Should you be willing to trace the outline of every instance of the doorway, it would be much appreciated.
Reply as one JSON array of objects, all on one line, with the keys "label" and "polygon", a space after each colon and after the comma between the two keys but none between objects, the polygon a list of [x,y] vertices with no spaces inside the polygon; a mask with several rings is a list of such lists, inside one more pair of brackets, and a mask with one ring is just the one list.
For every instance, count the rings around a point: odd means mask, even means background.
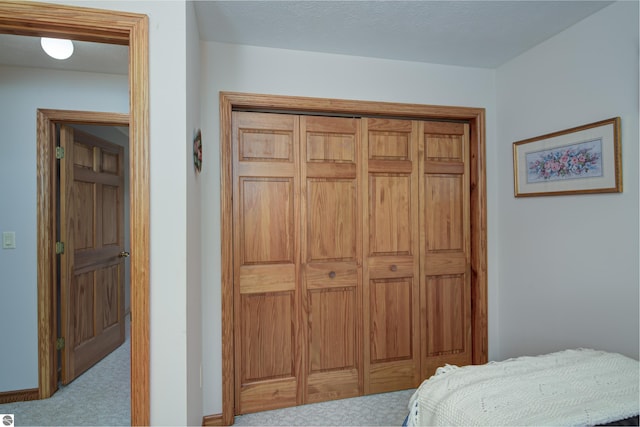
[{"label": "doorway", "polygon": [[[56,37],[129,46],[130,133],[131,209],[131,308],[133,315],[131,330],[131,425],[150,425],[149,378],[149,160],[148,19],[147,15],[29,2],[1,2],[0,7],[0,32],[19,35]],[[51,325],[51,319],[44,316],[53,312],[45,306],[51,299],[52,284],[54,277],[50,267],[56,250],[48,243],[38,248],[38,324]],[[43,334],[38,337],[38,358],[44,363],[40,365],[38,395],[41,399],[50,396],[55,385],[44,373],[49,372],[53,367],[42,367],[51,360],[50,354],[55,351],[54,343],[49,339],[50,335]],[[51,209],[45,200],[42,207],[38,212],[38,241],[43,242],[52,242],[50,217],[45,213]],[[43,195],[51,189],[51,175],[38,175],[37,186]],[[38,162],[51,163],[53,159],[51,152],[38,153]]]},{"label": "doorway", "polygon": [[[56,350],[48,355],[52,360],[39,359],[40,371],[56,391],[58,383],[67,384],[122,344],[125,334],[125,309],[128,305],[125,282],[129,243],[125,230],[129,218],[128,183],[124,150],[128,143],[128,137],[114,129],[128,127],[129,114],[52,110],[38,111],[37,152],[56,152],[56,162],[37,162],[38,176],[55,176],[51,190],[43,195],[38,187],[38,211],[43,212],[42,203],[50,207],[45,224],[56,224],[49,234],[56,236],[56,258],[50,267],[55,275],[54,287],[49,294],[54,300],[43,302],[41,315],[55,323],[39,325],[39,335],[57,343]],[[119,141],[119,145],[91,135],[88,131]],[[108,129],[116,133],[109,136]]]}]

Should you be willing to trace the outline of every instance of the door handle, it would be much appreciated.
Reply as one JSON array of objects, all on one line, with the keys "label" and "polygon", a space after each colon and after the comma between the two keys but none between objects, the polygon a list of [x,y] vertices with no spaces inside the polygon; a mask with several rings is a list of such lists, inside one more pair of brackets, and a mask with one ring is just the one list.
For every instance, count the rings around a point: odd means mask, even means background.
[{"label": "door handle", "polygon": [[120,252],[118,256],[121,258],[126,258],[130,256],[130,253],[127,251],[124,251]]}]

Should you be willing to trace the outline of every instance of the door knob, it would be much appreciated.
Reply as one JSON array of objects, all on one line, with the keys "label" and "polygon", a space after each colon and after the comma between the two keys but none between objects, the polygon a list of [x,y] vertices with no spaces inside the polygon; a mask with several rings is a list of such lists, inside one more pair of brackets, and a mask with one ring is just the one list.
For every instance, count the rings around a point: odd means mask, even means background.
[{"label": "door knob", "polygon": [[124,251],[120,252],[118,256],[122,258],[126,258],[130,256],[130,253],[127,251]]}]

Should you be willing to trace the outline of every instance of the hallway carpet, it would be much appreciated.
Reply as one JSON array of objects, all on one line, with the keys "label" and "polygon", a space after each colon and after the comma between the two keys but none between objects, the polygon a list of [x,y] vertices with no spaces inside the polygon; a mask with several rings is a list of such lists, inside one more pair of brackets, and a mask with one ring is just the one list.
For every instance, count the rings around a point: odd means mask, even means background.
[{"label": "hallway carpet", "polygon": [[130,425],[130,341],[128,337],[122,345],[90,369],[68,385],[59,389],[51,398],[47,399],[5,404],[0,405],[0,414],[14,414],[15,426],[113,426]]}]

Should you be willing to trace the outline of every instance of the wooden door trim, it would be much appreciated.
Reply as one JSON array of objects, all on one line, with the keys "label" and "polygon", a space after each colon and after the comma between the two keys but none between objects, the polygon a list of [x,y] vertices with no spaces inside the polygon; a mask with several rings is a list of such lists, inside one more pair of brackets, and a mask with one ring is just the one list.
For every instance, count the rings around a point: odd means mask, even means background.
[{"label": "wooden door trim", "polygon": [[222,360],[222,417],[225,425],[232,425],[234,418],[233,308],[232,187],[231,114],[235,109],[261,110],[279,112],[338,114],[348,114],[364,116],[388,116],[416,119],[464,120],[470,124],[471,134],[470,142],[471,170],[471,253],[472,309],[472,351],[474,364],[486,363],[488,359],[487,282],[487,238],[485,128],[485,112],[484,108],[439,106],[315,98],[221,92],[220,99],[221,208],[221,252]]},{"label": "wooden door trim", "polygon": [[[131,308],[132,314],[131,335],[131,425],[150,425],[149,358],[149,101],[148,76],[148,19],[147,15],[24,1],[2,1],[0,5],[0,33],[33,36],[48,36],[129,46],[129,126],[130,132],[131,262]],[[53,273],[51,267],[54,256],[48,247],[42,245],[38,250],[38,321],[39,329],[50,324],[51,309],[47,307],[45,296],[50,296]],[[50,189],[51,156],[51,152],[39,152],[37,161],[43,172],[38,177],[39,200],[45,205],[38,209],[38,242],[51,241],[51,234],[45,230],[51,221],[44,190]],[[39,334],[38,352],[40,363],[45,363],[53,349],[49,334]],[[52,394],[50,381],[39,368],[39,393],[42,398]],[[51,132],[45,128],[44,133]]]}]

